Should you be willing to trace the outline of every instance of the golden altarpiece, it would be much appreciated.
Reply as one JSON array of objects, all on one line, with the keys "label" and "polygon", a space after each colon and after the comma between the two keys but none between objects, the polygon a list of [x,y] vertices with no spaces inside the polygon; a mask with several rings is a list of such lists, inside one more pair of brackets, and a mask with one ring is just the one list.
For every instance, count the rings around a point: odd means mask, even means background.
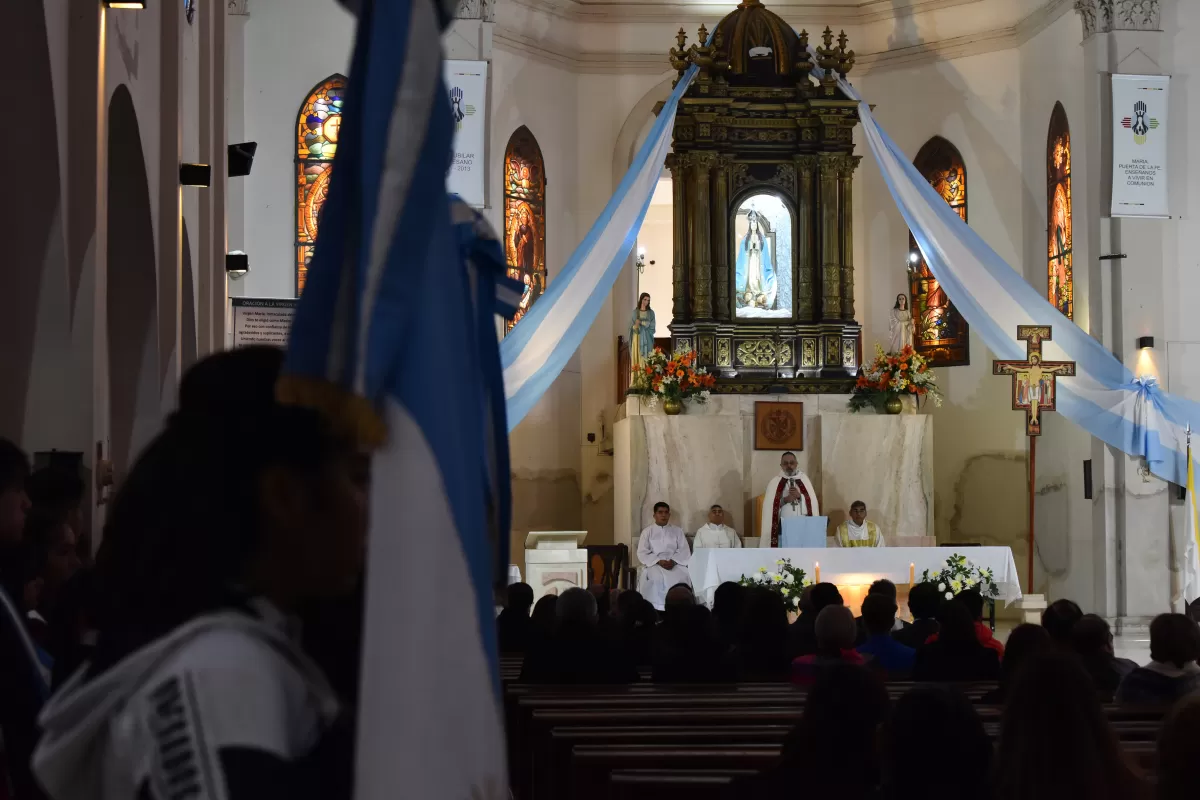
[{"label": "golden altarpiece", "polygon": [[853,129],[858,120],[856,105],[836,87],[855,62],[844,33],[835,40],[828,28],[811,58],[807,32],[798,33],[756,0],[746,0],[719,23],[711,38],[702,25],[698,44],[689,45],[681,28],[669,59],[681,76],[693,64],[699,72],[679,103],[673,134],[673,152],[666,161],[673,177],[673,348],[696,350],[700,362],[718,377],[717,392],[848,392],[861,360],[861,326],[855,321],[852,231],[852,179],[860,157],[853,155]]}]

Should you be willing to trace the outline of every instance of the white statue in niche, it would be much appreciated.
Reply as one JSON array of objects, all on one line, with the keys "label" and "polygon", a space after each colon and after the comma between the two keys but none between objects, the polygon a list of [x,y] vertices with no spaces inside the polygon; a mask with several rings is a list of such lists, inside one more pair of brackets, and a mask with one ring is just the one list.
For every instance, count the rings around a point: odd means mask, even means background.
[{"label": "white statue in niche", "polygon": [[788,318],[792,316],[791,215],[783,200],[774,194],[764,193],[749,196],[741,202],[735,216],[734,235],[734,252],[735,269],[733,290],[735,313],[738,318]]}]

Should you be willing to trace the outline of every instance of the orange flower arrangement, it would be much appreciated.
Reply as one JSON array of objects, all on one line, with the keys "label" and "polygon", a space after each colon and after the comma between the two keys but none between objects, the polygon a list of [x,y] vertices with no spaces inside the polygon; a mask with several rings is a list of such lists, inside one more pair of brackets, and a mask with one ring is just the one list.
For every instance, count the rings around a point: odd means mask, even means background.
[{"label": "orange flower arrangement", "polygon": [[888,399],[908,395],[918,399],[924,397],[932,399],[936,405],[941,405],[942,395],[937,386],[935,374],[929,369],[926,359],[908,345],[898,353],[885,353],[880,345],[876,345],[876,354],[874,360],[860,370],[849,404],[850,411],[858,411],[869,406],[881,407]]},{"label": "orange flower arrangement", "polygon": [[674,400],[681,401],[687,398],[692,398],[701,403],[707,402],[711,389],[715,384],[715,376],[709,374],[705,368],[696,365],[698,355],[693,351],[678,351],[670,357],[659,348],[655,348],[643,369],[644,375],[641,385],[642,393],[648,394],[655,399]]}]

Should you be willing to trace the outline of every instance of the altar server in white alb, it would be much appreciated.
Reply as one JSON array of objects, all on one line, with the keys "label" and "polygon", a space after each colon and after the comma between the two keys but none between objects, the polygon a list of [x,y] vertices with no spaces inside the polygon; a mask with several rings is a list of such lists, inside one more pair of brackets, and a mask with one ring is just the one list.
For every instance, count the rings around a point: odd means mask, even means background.
[{"label": "altar server in white alb", "polygon": [[808,477],[798,469],[798,462],[795,454],[789,451],[784,453],[780,461],[781,473],[769,482],[766,489],[762,508],[761,527],[762,534],[765,538],[769,532],[770,547],[780,547],[781,520],[795,516],[819,516],[819,509],[816,492]]},{"label": "altar server in white alb", "polygon": [[697,530],[693,540],[693,548],[741,548],[743,543],[734,529],[724,524],[725,516],[723,508],[719,505],[714,504],[710,509],[708,523]]},{"label": "altar server in white alb", "polygon": [[670,588],[680,583],[691,585],[690,576],[686,566],[690,558],[691,552],[685,535],[681,528],[668,524],[670,520],[670,506],[664,502],[657,502],[654,507],[655,524],[646,527],[641,533],[638,544],[637,554],[639,562],[644,566],[639,583],[639,592],[658,610],[664,610],[666,594]]},{"label": "altar server in white alb", "polygon": [[849,513],[849,520],[842,522],[836,530],[835,537],[840,547],[885,547],[884,538],[878,525],[866,519],[867,515],[867,508],[865,503],[859,499],[852,503]]}]

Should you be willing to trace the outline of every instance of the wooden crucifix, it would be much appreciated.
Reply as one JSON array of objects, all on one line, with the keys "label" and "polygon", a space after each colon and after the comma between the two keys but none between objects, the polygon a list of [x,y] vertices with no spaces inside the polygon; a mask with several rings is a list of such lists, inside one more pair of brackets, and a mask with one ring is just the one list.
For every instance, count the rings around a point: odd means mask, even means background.
[{"label": "wooden crucifix", "polygon": [[1033,593],[1035,534],[1035,505],[1036,437],[1041,435],[1042,411],[1056,409],[1056,377],[1075,376],[1075,361],[1045,361],[1042,356],[1042,342],[1052,340],[1051,326],[1024,325],[1017,328],[1017,339],[1026,342],[1027,358],[1023,361],[997,360],[993,362],[994,375],[1012,375],[1011,399],[1013,410],[1026,410],[1026,433],[1029,440],[1029,494],[1028,567],[1027,591]]}]

